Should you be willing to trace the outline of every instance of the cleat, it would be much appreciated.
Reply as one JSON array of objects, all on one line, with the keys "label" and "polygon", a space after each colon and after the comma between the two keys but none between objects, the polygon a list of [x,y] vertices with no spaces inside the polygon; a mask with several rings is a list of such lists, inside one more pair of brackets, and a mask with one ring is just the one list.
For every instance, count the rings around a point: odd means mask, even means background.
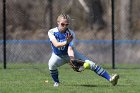
[{"label": "cleat", "polygon": [[113,75],[110,79],[110,83],[111,82],[113,86],[117,85],[118,79],[119,79],[119,75],[117,74]]},{"label": "cleat", "polygon": [[54,87],[58,87],[59,85],[58,81],[57,83],[56,81],[54,84]]}]

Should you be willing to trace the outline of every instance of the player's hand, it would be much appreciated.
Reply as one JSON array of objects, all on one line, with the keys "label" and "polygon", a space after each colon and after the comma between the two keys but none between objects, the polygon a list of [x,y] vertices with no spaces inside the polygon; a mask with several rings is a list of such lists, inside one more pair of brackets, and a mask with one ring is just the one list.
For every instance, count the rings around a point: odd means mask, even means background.
[{"label": "player's hand", "polygon": [[68,33],[67,33],[66,37],[67,43],[68,45],[73,39],[73,38],[72,34]]},{"label": "player's hand", "polygon": [[73,70],[77,72],[80,72],[84,70],[83,64],[85,63],[81,60],[77,59],[71,59],[69,63]]}]

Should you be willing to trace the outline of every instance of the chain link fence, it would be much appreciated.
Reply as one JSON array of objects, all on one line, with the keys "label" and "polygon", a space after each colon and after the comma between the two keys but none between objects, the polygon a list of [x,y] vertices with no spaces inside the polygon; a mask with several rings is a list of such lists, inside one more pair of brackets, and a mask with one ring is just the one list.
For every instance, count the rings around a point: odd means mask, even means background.
[{"label": "chain link fence", "polygon": [[[1,14],[0,19],[0,34],[1,32],[0,37],[3,37],[3,31],[2,33],[3,28],[2,30],[3,27],[2,22],[3,24],[2,16],[3,18],[2,13],[3,15],[2,11],[3,9],[2,5],[3,7],[3,3],[4,2],[0,1],[0,7],[1,5],[0,10],[0,16]],[[0,60],[1,58],[0,64],[0,68],[3,68],[3,54],[2,56],[3,52],[3,42],[0,42],[0,54],[1,52]]]},{"label": "chain link fence", "polygon": [[[51,47],[49,43],[47,33],[49,29],[56,26],[56,20],[57,16],[61,13],[66,13],[70,15],[72,19],[72,24],[71,22],[70,28],[74,30],[77,36],[77,41],[76,46],[79,51],[94,61],[98,64],[112,64],[112,40],[111,21],[112,23],[111,16],[111,0],[23,0],[6,0],[6,40],[7,38],[6,47],[6,52],[7,64],[15,64],[19,63],[34,64],[36,63],[47,64],[48,61],[51,55]],[[115,14],[114,12],[115,18],[115,61],[117,67],[126,67],[119,64],[139,64],[140,54],[139,42],[140,36],[139,27],[140,23],[139,16],[139,8],[140,0],[124,0],[118,1],[114,0],[115,6]],[[3,64],[3,37],[2,16],[0,16],[0,40],[1,38],[0,45],[0,63]],[[3,8],[0,7],[0,14],[2,15]],[[4,3],[0,0],[0,6]],[[0,68],[3,68],[2,64]]]}]

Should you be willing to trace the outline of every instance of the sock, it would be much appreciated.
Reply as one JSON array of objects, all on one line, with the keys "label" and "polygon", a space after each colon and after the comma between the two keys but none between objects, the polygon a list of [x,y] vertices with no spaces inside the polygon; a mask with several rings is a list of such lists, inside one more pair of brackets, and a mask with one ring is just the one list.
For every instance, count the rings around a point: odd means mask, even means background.
[{"label": "sock", "polygon": [[109,81],[110,80],[110,76],[107,71],[106,71],[101,67],[97,65],[95,65],[90,69],[93,70],[97,75],[98,73],[98,75],[103,77]]},{"label": "sock", "polygon": [[54,82],[58,82],[59,84],[58,74],[58,70],[50,70],[50,74],[52,78],[54,81]]}]

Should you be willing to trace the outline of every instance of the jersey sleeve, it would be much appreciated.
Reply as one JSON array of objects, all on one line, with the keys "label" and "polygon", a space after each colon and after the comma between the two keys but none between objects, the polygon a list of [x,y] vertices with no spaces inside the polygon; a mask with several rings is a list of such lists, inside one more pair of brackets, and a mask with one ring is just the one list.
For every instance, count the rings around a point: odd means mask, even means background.
[{"label": "jersey sleeve", "polygon": [[51,42],[54,38],[55,40],[55,38],[53,30],[49,30],[48,32],[48,36]]}]

